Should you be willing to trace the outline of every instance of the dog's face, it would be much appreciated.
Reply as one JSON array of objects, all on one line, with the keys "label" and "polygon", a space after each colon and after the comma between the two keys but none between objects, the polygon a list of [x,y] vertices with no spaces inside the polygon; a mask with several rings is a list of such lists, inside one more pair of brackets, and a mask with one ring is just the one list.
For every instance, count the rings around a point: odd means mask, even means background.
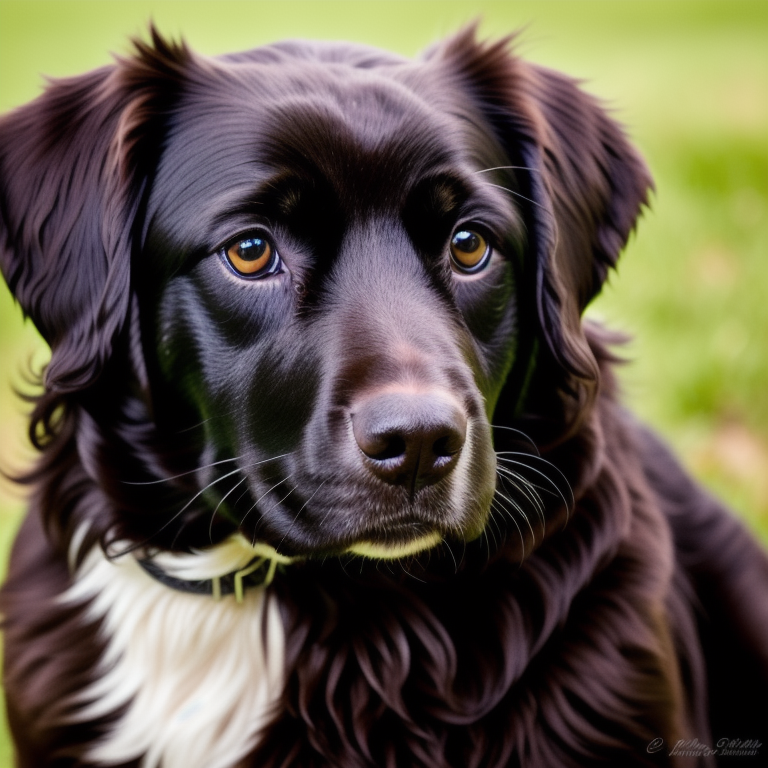
[{"label": "dog's face", "polygon": [[[311,60],[291,62],[273,77],[264,77],[264,65],[245,65],[237,75],[248,80],[245,95],[238,78],[203,86],[195,96],[194,111],[182,102],[148,200],[146,245],[140,257],[139,284],[152,284],[155,295],[145,308],[148,335],[166,395],[181,394],[195,418],[205,419],[205,464],[238,457],[239,472],[211,487],[210,500],[253,534],[287,552],[409,549],[450,537],[476,538],[486,521],[495,487],[495,459],[488,422],[513,356],[515,335],[512,257],[521,251],[523,228],[511,194],[490,184],[487,171],[505,160],[495,141],[481,144],[460,97],[437,113],[431,83],[414,92],[405,85],[414,73],[400,66],[379,70],[323,67]],[[231,473],[233,464],[222,463],[209,479]]]},{"label": "dog's face", "polygon": [[[542,401],[532,369],[559,371],[547,386],[561,399],[586,397],[595,372],[578,317],[628,236],[648,184],[646,173],[616,127],[568,81],[524,66],[501,48],[478,47],[467,33],[415,63],[354,47],[282,45],[208,62],[162,43],[81,83],[62,84],[0,126],[4,192],[4,271],[19,299],[53,347],[48,388],[74,400],[96,423],[105,422],[103,398],[139,403],[166,445],[188,443],[195,460],[195,495],[180,512],[224,520],[288,556],[355,553],[396,558],[448,541],[477,539],[487,523],[496,489],[496,461],[491,426]],[[32,151],[21,146],[32,126],[47,137]],[[52,265],[58,253],[59,284],[41,265]],[[169,508],[163,524],[181,514]]]}]

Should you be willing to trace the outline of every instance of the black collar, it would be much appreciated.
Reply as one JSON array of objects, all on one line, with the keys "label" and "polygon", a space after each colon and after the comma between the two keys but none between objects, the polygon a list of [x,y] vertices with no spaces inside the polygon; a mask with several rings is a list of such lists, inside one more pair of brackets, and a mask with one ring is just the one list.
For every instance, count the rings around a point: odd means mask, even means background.
[{"label": "black collar", "polygon": [[201,595],[210,595],[216,600],[227,595],[234,594],[238,603],[242,602],[245,589],[270,585],[278,568],[283,569],[284,565],[265,557],[256,557],[243,568],[217,577],[199,580],[186,580],[170,575],[151,558],[136,559],[139,564],[147,574],[166,587],[182,592]]}]

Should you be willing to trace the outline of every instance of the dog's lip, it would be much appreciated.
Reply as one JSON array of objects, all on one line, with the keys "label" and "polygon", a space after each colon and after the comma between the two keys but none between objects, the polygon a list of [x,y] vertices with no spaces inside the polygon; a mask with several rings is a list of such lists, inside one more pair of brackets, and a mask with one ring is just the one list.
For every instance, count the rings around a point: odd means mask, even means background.
[{"label": "dog's lip", "polygon": [[345,552],[361,556],[369,559],[392,560],[405,558],[433,548],[442,542],[443,536],[437,530],[403,542],[395,543],[382,543],[371,540],[362,540],[349,547]]}]

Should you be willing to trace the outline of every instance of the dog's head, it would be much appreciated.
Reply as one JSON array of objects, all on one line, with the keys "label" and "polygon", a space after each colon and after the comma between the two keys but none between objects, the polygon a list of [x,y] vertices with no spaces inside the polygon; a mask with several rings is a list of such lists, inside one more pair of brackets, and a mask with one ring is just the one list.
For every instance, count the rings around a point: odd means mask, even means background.
[{"label": "dog's head", "polygon": [[[394,558],[449,540],[475,540],[487,523],[498,481],[491,423],[510,428],[523,416],[547,423],[546,440],[563,439],[587,413],[597,385],[597,366],[581,325],[581,315],[626,241],[651,182],[641,160],[597,103],[560,75],[526,64],[508,52],[506,44],[479,45],[470,29],[414,61],[356,46],[288,43],[210,60],[154,37],[152,46],[139,44],[134,56],[83,77],[54,83],[39,100],[6,116],[0,124],[1,267],[16,297],[53,349],[37,420],[46,422],[61,404],[72,424],[64,436],[121,515],[121,532],[135,536],[196,527],[236,528],[288,555],[355,553]],[[157,496],[150,511],[131,501],[128,481],[149,483],[175,473],[173,503]]]}]

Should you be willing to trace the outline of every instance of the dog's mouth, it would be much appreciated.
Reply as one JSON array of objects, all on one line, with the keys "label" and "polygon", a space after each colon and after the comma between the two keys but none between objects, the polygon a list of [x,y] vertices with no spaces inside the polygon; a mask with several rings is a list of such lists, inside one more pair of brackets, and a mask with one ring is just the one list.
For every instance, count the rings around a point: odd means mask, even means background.
[{"label": "dog's mouth", "polygon": [[[239,532],[250,541],[260,542],[273,549],[278,555],[294,559],[320,559],[344,557],[349,555],[374,560],[396,560],[409,558],[438,547],[445,541],[464,542],[479,537],[484,527],[486,515],[463,526],[449,525],[441,518],[441,507],[433,504],[412,504],[389,515],[386,522],[361,521],[356,505],[309,507],[301,508],[300,499],[293,504],[286,505],[281,509],[273,508],[253,525],[239,525]],[[301,512],[297,517],[297,506]]]},{"label": "dog's mouth", "polygon": [[[467,456],[467,466],[452,479],[429,485],[414,492],[406,486],[384,484],[361,471],[345,476],[333,469],[333,474],[310,475],[303,472],[300,460],[285,459],[276,466],[259,477],[249,477],[249,492],[243,496],[233,493],[221,503],[216,501],[216,509],[227,516],[247,540],[264,543],[281,555],[292,558],[313,559],[351,555],[376,560],[396,560],[411,557],[440,546],[443,541],[464,543],[480,536],[485,528],[495,490],[494,464],[487,461],[470,461]],[[288,480],[274,481],[275,475]]]}]

